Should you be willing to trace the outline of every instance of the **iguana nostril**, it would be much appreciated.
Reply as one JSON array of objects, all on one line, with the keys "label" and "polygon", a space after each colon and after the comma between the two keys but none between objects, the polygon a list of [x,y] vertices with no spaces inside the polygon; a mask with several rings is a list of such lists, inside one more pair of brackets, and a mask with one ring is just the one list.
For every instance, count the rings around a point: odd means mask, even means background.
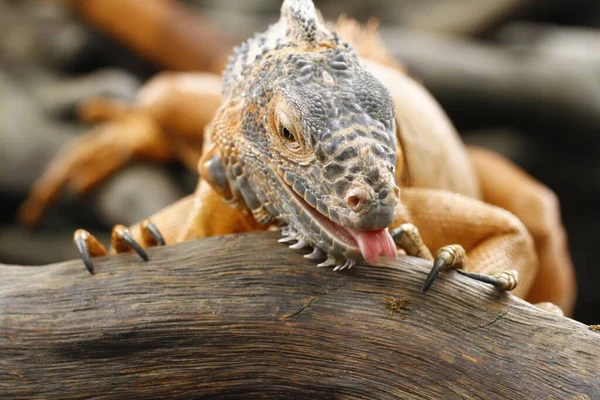
[{"label": "iguana nostril", "polygon": [[357,188],[349,191],[345,199],[347,204],[349,208],[355,212],[359,212],[367,205],[368,199],[368,192],[364,189]]}]

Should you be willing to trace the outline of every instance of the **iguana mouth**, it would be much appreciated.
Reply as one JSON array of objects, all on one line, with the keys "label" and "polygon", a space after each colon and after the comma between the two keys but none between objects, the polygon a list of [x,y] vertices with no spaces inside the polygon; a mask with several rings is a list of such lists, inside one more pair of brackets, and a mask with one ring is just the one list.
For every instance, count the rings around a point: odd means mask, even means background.
[{"label": "iguana mouth", "polygon": [[[392,258],[396,258],[397,254],[397,250],[394,242],[387,228],[376,230],[363,231],[344,226],[333,221],[313,207],[294,191],[292,187],[280,179],[284,186],[304,212],[308,215],[320,230],[339,242],[348,250],[346,256],[353,258],[357,258],[361,257],[370,264],[377,264],[382,256]],[[319,243],[310,243],[318,247]]]}]

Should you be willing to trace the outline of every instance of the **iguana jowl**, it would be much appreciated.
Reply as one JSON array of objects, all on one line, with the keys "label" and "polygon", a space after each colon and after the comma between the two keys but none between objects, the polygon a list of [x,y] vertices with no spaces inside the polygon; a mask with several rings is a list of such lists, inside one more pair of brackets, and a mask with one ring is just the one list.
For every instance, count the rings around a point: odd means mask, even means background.
[{"label": "iguana jowl", "polygon": [[[342,20],[335,31],[322,21],[310,0],[285,0],[280,21],[237,48],[223,76],[221,97],[216,92],[217,78],[204,74],[166,76],[146,85],[136,106],[117,108],[100,103],[99,109],[107,115],[114,132],[133,134],[139,139],[126,144],[116,140],[114,146],[124,146],[136,155],[162,159],[166,151],[192,165],[198,161],[197,148],[176,146],[181,138],[204,137],[199,170],[201,178],[196,193],[129,230],[120,225],[113,230],[113,250],[126,252],[139,241],[143,247],[220,234],[260,229],[275,224],[283,227],[285,243],[295,240],[294,249],[312,245],[316,250],[307,257],[321,261],[321,265],[344,269],[361,260],[376,264],[380,256],[395,257],[397,244],[409,254],[433,260],[429,249],[438,249],[435,272],[448,267],[466,267],[471,276],[510,291],[520,281],[515,293],[524,297],[529,291],[537,272],[537,255],[561,274],[563,280],[535,300],[552,300],[570,309],[572,301],[571,267],[558,212],[552,193],[501,158],[474,149],[467,152],[443,113],[429,95],[398,70],[372,30],[362,30],[351,22]],[[58,161],[52,174],[40,181],[21,213],[25,220],[35,220],[39,212],[68,177],[92,172],[77,170],[75,161],[62,166]],[[105,254],[105,250],[88,232],[78,231],[75,236],[90,269],[89,255]],[[537,252],[524,224],[509,212],[482,202],[481,198],[507,208],[523,219],[536,240]],[[508,177],[511,185],[494,185],[499,170]],[[87,181],[96,182],[103,176],[86,176]],[[558,252],[545,248],[550,239]],[[212,118],[204,133],[201,129],[207,122],[205,114]],[[540,216],[528,219],[527,212],[532,210]],[[514,200],[525,198],[527,206]]]}]

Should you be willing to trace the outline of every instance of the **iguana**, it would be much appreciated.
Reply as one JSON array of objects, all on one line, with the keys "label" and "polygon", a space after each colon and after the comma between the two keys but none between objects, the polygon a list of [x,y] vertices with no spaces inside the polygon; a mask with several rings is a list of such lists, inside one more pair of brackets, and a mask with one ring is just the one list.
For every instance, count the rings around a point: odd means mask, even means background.
[{"label": "iguana", "polygon": [[[192,168],[198,168],[200,177],[196,192],[130,229],[118,224],[113,230],[111,252],[135,251],[147,261],[144,247],[216,235],[279,227],[293,249],[310,247],[314,250],[305,257],[340,271],[360,262],[376,265],[382,257],[394,258],[401,248],[405,253],[433,261],[434,267],[423,289],[427,289],[441,269],[456,268],[467,275],[536,302],[550,301],[570,314],[574,299],[574,277],[556,197],[551,191],[500,156],[484,149],[466,149],[436,101],[406,73],[382,45],[374,22],[362,27],[342,16],[335,26],[325,23],[311,0],[284,0],[279,21],[236,48],[221,79],[206,73],[186,74],[164,73],[146,84],[134,106],[102,100],[91,101],[82,109],[85,120],[108,121],[90,134],[77,139],[56,158],[20,210],[21,221],[32,225],[65,185],[82,194],[135,156],[163,160],[176,157]],[[78,230],[73,236],[88,269],[93,274],[92,258],[108,252],[88,231]],[[438,250],[434,258],[429,249]]]}]

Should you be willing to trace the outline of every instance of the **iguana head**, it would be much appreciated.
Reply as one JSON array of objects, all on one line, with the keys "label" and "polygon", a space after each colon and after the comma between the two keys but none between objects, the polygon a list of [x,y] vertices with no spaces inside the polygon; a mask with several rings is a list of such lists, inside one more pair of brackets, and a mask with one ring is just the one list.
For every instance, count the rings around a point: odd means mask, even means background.
[{"label": "iguana head", "polygon": [[399,193],[394,177],[394,167],[396,163],[396,131],[392,99],[386,88],[364,68],[352,47],[327,30],[310,0],[287,0],[283,2],[281,19],[266,32],[257,35],[236,49],[224,76],[224,103],[214,122],[215,141],[221,144],[221,155],[228,184],[233,196],[244,200],[260,222],[280,221],[289,237],[300,241],[295,247],[310,245],[317,248],[313,256],[329,255],[324,265],[351,265],[352,260],[365,260],[375,264],[381,255],[395,257],[396,248],[387,229],[394,219]]}]

